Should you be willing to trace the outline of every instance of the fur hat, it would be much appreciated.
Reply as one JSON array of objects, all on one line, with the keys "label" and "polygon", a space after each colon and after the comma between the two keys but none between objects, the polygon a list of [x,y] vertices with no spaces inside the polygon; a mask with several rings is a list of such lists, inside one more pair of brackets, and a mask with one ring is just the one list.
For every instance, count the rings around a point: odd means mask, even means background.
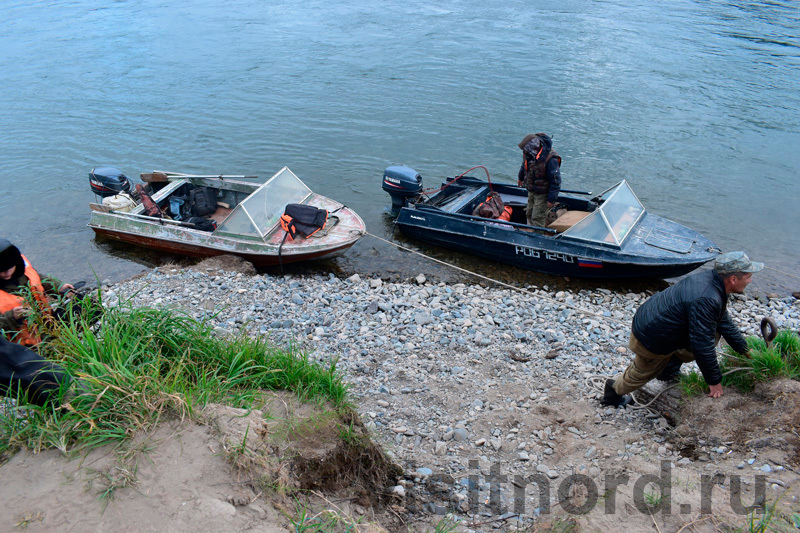
[{"label": "fur hat", "polygon": [[527,134],[523,139],[518,145],[519,149],[524,149],[527,144],[532,140],[537,137],[538,137],[539,134]]},{"label": "fur hat", "polygon": [[552,145],[552,139],[545,133],[541,133],[530,134],[526,135],[518,145],[521,150],[526,154],[535,157],[541,153],[547,154],[550,152]]}]

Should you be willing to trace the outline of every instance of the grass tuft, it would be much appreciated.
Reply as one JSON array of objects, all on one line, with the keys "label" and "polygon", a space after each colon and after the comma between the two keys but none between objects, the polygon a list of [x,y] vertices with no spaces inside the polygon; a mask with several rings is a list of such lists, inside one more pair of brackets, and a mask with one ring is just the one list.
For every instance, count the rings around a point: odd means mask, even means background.
[{"label": "grass tuft", "polygon": [[[792,331],[784,330],[778,333],[771,347],[767,348],[766,344],[762,339],[755,337],[748,337],[747,341],[750,348],[751,358],[744,358],[735,353],[730,347],[726,348],[725,355],[720,358],[720,368],[723,374],[722,385],[732,387],[742,392],[750,392],[758,382],[770,381],[779,378],[800,379],[800,337]],[[694,371],[682,376],[681,381],[681,388],[687,396],[697,395],[707,390],[707,386],[701,375]]]},{"label": "grass tuft", "polygon": [[[64,451],[73,446],[93,448],[104,444],[124,441],[140,430],[153,427],[163,415],[190,416],[211,401],[241,408],[257,408],[263,405],[265,391],[283,389],[296,393],[301,399],[323,403],[330,402],[336,408],[348,406],[348,389],[336,367],[336,358],[327,366],[310,361],[307,354],[293,349],[278,349],[263,338],[250,337],[244,332],[230,337],[218,335],[211,324],[174,310],[133,307],[127,303],[104,311],[95,297],[81,300],[82,312],[68,312],[62,321],[41,322],[48,340],[39,346],[40,354],[61,364],[78,383],[73,392],[61,391],[59,399],[64,401],[60,408],[31,406],[24,397],[17,398],[17,406],[0,409],[0,459],[22,446],[36,452],[46,448],[56,448]],[[94,325],[92,318],[102,311],[102,319]]]},{"label": "grass tuft", "polygon": [[343,513],[339,510],[329,508],[314,514],[309,505],[302,503],[297,499],[295,499],[294,506],[294,513],[288,513],[285,511],[281,511],[288,520],[295,532],[324,533],[331,533],[359,531],[359,526],[363,520],[363,516],[357,519]]},{"label": "grass tuft", "polygon": [[459,525],[459,520],[451,514],[447,514],[436,524],[434,529],[432,533],[452,533],[456,531]]},{"label": "grass tuft", "polygon": [[796,531],[800,524],[800,518],[797,513],[791,516],[787,516],[778,509],[780,497],[768,504],[762,510],[751,512],[747,517],[744,527],[736,530],[750,533],[788,533],[792,531]]},{"label": "grass tuft", "polygon": [[697,371],[692,371],[686,374],[682,374],[680,381],[680,386],[682,391],[685,396],[689,397],[701,395],[707,391],[708,387],[701,375]]}]

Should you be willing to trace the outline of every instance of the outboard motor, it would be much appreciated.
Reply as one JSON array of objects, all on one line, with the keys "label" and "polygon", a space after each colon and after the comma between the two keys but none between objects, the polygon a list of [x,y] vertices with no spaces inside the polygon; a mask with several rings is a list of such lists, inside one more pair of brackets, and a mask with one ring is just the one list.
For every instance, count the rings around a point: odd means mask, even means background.
[{"label": "outboard motor", "polygon": [[97,195],[103,198],[112,196],[122,193],[120,192],[130,193],[131,187],[129,180],[119,169],[112,167],[98,167],[93,169],[89,174],[89,178],[91,190]]},{"label": "outboard motor", "polygon": [[409,167],[400,165],[394,165],[386,168],[383,176],[382,189],[391,195],[392,202],[392,215],[398,214],[401,208],[408,205],[408,199],[418,196],[422,189],[422,177],[413,169]]}]

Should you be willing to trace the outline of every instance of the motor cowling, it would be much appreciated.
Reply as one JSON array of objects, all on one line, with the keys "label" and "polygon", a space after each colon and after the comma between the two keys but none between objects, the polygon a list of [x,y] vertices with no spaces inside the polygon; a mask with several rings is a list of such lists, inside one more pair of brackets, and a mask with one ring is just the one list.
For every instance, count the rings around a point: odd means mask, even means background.
[{"label": "motor cowling", "polygon": [[388,193],[392,200],[392,213],[397,214],[401,208],[408,205],[408,200],[419,195],[422,190],[422,176],[410,167],[399,165],[394,165],[386,168],[383,175],[382,189]]},{"label": "motor cowling", "polygon": [[128,193],[132,190],[128,179],[119,169],[112,167],[96,167],[89,173],[90,189],[97,195],[104,198],[117,195],[123,192]]}]

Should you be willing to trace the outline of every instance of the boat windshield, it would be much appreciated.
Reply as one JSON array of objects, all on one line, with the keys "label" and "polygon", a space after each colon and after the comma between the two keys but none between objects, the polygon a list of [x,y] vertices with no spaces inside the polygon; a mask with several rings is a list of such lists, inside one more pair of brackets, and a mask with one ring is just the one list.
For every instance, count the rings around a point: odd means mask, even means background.
[{"label": "boat windshield", "polygon": [[562,234],[572,238],[613,245],[619,247],[645,212],[644,208],[625,180],[600,195],[602,201],[599,208],[584,218]]},{"label": "boat windshield", "polygon": [[214,233],[231,235],[239,237],[262,239],[271,232],[278,223],[280,217],[284,212],[286,205],[290,203],[301,203],[313,193],[288,167],[284,167],[240,203],[218,227]]}]

